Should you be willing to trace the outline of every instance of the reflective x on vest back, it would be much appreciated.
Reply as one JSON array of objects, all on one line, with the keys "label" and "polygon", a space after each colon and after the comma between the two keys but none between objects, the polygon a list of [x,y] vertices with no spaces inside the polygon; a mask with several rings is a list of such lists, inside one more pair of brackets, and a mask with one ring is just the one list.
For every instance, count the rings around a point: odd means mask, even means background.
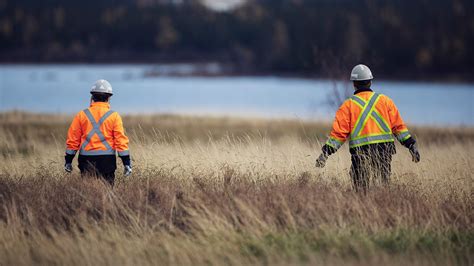
[{"label": "reflective x on vest back", "polygon": [[[361,98],[355,95],[351,97],[351,100],[355,102],[362,110],[357,120],[353,130],[350,136],[350,140],[349,144],[351,148],[352,148],[369,144],[385,142],[390,142],[394,141],[390,127],[380,114],[376,110],[375,106],[379,100],[380,94],[374,93],[367,102]],[[382,133],[366,135],[367,136],[360,136],[361,133],[367,122],[370,118],[374,119],[379,128],[381,129]]]},{"label": "reflective x on vest back", "polygon": [[[115,152],[106,140],[103,134],[100,129],[100,127],[103,123],[110,115],[114,113],[111,109],[101,117],[97,123],[89,109],[85,109],[84,112],[89,120],[93,127],[91,131],[87,134],[85,142],[81,146],[80,155],[115,155]],[[101,142],[106,148],[106,150],[85,150],[86,146],[90,143],[91,139],[95,134],[97,134]]]}]

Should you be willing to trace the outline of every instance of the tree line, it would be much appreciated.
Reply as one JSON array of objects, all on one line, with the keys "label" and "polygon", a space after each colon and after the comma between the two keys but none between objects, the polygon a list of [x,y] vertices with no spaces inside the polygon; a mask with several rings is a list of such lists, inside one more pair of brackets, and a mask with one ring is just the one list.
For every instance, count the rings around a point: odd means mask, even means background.
[{"label": "tree line", "polygon": [[249,0],[238,8],[225,12],[216,12],[206,7],[197,0],[88,0],[75,1],[55,0],[0,0],[0,62],[164,62],[215,61],[230,65],[236,73],[274,73],[312,75],[338,78],[355,64],[362,62],[377,68],[377,72],[388,78],[429,78],[444,79],[455,78],[468,79],[474,75],[474,15],[474,1],[466,0],[293,0]]}]

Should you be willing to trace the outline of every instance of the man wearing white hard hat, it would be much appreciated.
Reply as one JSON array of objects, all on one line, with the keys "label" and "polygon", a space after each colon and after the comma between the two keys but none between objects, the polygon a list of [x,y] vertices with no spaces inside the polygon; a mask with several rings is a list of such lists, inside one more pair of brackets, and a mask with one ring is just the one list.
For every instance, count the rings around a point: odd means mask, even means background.
[{"label": "man wearing white hard hat", "polygon": [[369,188],[370,180],[379,178],[383,183],[388,184],[390,177],[392,155],[396,153],[394,142],[395,138],[411,152],[413,162],[420,162],[420,156],[416,144],[416,140],[412,137],[397,108],[389,97],[371,90],[373,76],[371,71],[366,65],[360,64],[353,68],[350,79],[353,83],[355,91],[353,96],[346,100],[337,111],[329,138],[322,148],[322,153],[316,161],[316,167],[324,167],[329,156],[334,153],[348,140],[352,163],[351,172],[354,188],[358,191],[365,191]]},{"label": "man wearing white hard hat", "polygon": [[114,185],[116,165],[116,154],[120,157],[124,166],[124,175],[129,176],[132,171],[129,148],[128,147],[129,140],[124,131],[122,119],[118,113],[111,110],[109,100],[113,93],[111,84],[107,81],[102,79],[95,82],[91,89],[91,100],[90,107],[79,112],[75,117],[69,128],[66,142],[65,171],[72,172],[73,169],[72,162],[76,154],[79,153],[78,161],[80,170],[82,175],[92,175],[103,179],[112,185]]}]

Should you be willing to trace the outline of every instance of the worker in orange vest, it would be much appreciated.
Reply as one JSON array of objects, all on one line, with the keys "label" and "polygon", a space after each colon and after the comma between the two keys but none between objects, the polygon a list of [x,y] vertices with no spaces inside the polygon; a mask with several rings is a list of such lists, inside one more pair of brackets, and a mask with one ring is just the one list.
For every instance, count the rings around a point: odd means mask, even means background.
[{"label": "worker in orange vest", "polygon": [[73,172],[72,162],[76,153],[79,152],[78,163],[82,175],[94,175],[105,179],[109,184],[113,185],[115,180],[116,160],[116,153],[121,159],[124,166],[124,175],[127,176],[132,173],[132,169],[129,150],[128,146],[129,140],[125,134],[121,117],[117,112],[110,110],[109,98],[113,95],[112,87],[108,81],[102,79],[95,82],[91,89],[90,93],[92,94],[90,107],[79,112],[75,117],[68,131],[66,144],[67,146],[65,158],[65,172]]},{"label": "worker in orange vest", "polygon": [[416,163],[420,161],[420,155],[417,148],[415,139],[412,137],[403,121],[397,108],[390,97],[371,91],[372,72],[367,66],[360,64],[353,68],[351,76],[355,90],[354,95],[345,101],[340,107],[336,115],[329,138],[322,148],[322,153],[316,161],[316,167],[324,167],[329,156],[334,153],[348,140],[352,160],[351,172],[354,188],[358,191],[368,191],[370,178],[381,178],[383,183],[388,184],[390,179],[392,155],[396,153],[393,134],[402,145],[409,149],[412,159]]}]

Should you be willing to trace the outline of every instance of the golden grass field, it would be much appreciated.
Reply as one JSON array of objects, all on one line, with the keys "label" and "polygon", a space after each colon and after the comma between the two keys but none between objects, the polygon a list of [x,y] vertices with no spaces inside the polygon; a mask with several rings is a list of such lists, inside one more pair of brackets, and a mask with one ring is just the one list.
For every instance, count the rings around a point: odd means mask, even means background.
[{"label": "golden grass field", "polygon": [[66,131],[71,117],[55,115],[39,115],[15,112],[0,115],[0,265],[225,265],[265,264],[269,265],[304,264],[327,265],[474,265],[474,180],[473,176],[474,129],[466,129],[411,128],[418,139],[422,160],[419,164],[412,163],[408,150],[398,145],[393,164],[392,182],[389,187],[374,185],[366,196],[352,191],[349,175],[350,157],[346,146],[330,158],[325,169],[316,169],[313,165],[330,127],[325,124],[299,121],[232,118],[186,117],[167,115],[125,117],[124,121],[131,143],[134,174],[124,179],[120,160],[118,165],[116,186],[112,189],[95,179],[81,179],[77,166],[72,174],[66,174],[63,170]]}]

